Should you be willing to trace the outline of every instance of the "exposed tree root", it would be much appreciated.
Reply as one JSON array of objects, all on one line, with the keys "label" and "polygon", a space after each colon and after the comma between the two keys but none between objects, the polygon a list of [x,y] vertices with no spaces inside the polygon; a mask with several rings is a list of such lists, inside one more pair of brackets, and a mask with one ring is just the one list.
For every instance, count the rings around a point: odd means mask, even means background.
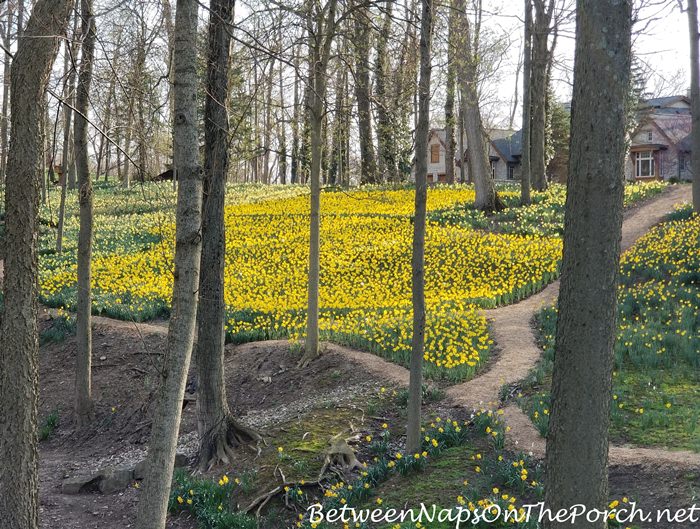
[{"label": "exposed tree root", "polygon": [[235,456],[235,449],[242,446],[249,446],[255,444],[258,452],[257,446],[262,439],[261,435],[254,430],[241,424],[228,414],[225,419],[219,422],[217,426],[204,435],[200,441],[200,448],[198,458],[198,466],[201,471],[207,471],[219,465],[227,465],[233,463]]}]

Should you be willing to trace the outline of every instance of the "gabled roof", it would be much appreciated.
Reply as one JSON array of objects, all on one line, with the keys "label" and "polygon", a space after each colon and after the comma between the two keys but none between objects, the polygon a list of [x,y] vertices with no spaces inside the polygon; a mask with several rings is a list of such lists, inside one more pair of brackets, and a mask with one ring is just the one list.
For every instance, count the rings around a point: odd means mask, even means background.
[{"label": "gabled roof", "polygon": [[496,150],[504,157],[504,161],[509,162],[517,162],[522,154],[522,130],[520,130],[507,137],[492,140],[492,143]]},{"label": "gabled roof", "polygon": [[686,103],[689,107],[690,103],[690,99],[683,95],[676,95],[672,96],[653,98],[648,99],[642,101],[639,106],[641,108],[652,108],[657,109],[666,108],[675,103],[680,103],[678,102]]},{"label": "gabled roof", "polygon": [[670,141],[672,144],[677,145],[691,132],[692,124],[690,114],[662,114],[660,115],[654,115],[650,116],[650,120],[655,124]]}]

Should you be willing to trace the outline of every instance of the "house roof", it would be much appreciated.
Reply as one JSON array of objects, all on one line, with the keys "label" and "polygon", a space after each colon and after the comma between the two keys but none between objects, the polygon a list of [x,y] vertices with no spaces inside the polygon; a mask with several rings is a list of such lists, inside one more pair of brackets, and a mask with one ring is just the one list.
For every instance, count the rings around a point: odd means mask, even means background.
[{"label": "house roof", "polygon": [[676,95],[674,96],[660,97],[656,98],[652,98],[644,100],[639,104],[640,108],[665,108],[675,103],[682,102],[690,105],[690,99],[683,95]]},{"label": "house roof", "polygon": [[677,145],[690,134],[692,128],[691,117],[689,114],[663,114],[659,115],[654,115],[650,118],[662,132],[672,144]]},{"label": "house roof", "polygon": [[516,162],[522,154],[522,130],[513,133],[506,137],[492,140],[492,142],[497,151],[502,154],[505,162]]},{"label": "house roof", "polygon": [[[688,97],[682,95],[654,98],[643,101],[639,104],[638,109],[640,113],[651,113],[655,115],[676,115],[681,114],[686,115],[690,115],[690,100]],[[678,106],[677,103],[681,103],[686,106]]]}]

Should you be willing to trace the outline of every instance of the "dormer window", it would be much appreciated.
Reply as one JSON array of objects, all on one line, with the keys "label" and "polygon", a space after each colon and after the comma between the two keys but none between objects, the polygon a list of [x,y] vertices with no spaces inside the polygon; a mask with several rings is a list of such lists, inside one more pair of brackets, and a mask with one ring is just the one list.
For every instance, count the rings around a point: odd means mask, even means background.
[{"label": "dormer window", "polygon": [[646,134],[646,138],[648,142],[651,142],[653,139],[653,135],[652,131],[647,131]]}]

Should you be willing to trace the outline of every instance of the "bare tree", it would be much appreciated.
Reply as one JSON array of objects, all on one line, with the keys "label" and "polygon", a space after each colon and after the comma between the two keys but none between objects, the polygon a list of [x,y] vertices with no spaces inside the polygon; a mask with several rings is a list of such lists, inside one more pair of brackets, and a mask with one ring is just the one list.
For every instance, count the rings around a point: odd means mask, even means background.
[{"label": "bare tree", "polygon": [[522,135],[521,143],[522,147],[521,164],[521,205],[529,205],[531,202],[530,190],[531,182],[531,166],[530,162],[531,148],[530,134],[531,130],[531,78],[532,14],[532,0],[525,0],[524,31],[523,78]]},{"label": "bare tree", "polygon": [[691,167],[693,171],[693,207],[696,212],[700,213],[700,63],[699,42],[700,36],[698,32],[698,19],[697,0],[688,0],[688,12],[690,45],[691,75],[691,102],[692,108],[691,112],[692,118],[691,143]]},{"label": "bare tree", "polygon": [[[629,93],[631,54],[631,2],[616,0],[578,0],[569,172],[566,205],[561,285],[558,303],[558,317],[552,390],[552,407],[546,457],[547,484],[545,503],[554,512],[578,503],[592,509],[604,510],[608,501],[608,474],[609,414],[612,395],[613,346],[616,335],[617,281],[620,250],[624,177],[626,100]],[[578,522],[577,527],[607,528],[607,520],[603,517],[596,522]],[[549,522],[546,529],[570,527],[571,523]],[[599,86],[606,86],[602,95]]]},{"label": "bare tree", "polygon": [[455,45],[459,53],[457,57],[457,74],[460,91],[460,100],[463,108],[464,132],[466,136],[468,152],[467,159],[469,174],[475,184],[475,207],[484,211],[496,211],[504,207],[495,189],[495,184],[490,171],[485,137],[479,104],[477,67],[478,68],[479,28],[476,24],[473,33],[467,14],[465,0],[454,0],[453,8],[455,12]]},{"label": "bare tree", "polygon": [[547,186],[546,173],[545,134],[547,115],[546,111],[547,89],[548,79],[547,72],[552,60],[553,50],[548,47],[548,40],[552,29],[551,25],[555,4],[555,0],[550,0],[545,4],[546,0],[532,0],[534,6],[535,16],[532,26],[532,41],[530,81],[529,85],[531,106],[531,125],[529,137],[531,146],[530,153],[530,163],[532,186],[539,191],[545,190]]},{"label": "bare tree", "polygon": [[205,138],[204,195],[202,226],[202,251],[199,293],[197,354],[198,392],[197,404],[198,428],[200,438],[199,467],[205,470],[217,464],[232,462],[232,448],[241,444],[260,440],[259,435],[235,421],[228,406],[225,384],[224,360],[225,330],[224,281],[225,249],[224,209],[226,176],[228,169],[228,139],[229,131],[227,110],[229,77],[231,29],[233,21],[234,0],[212,0],[210,6],[209,35],[205,111]]},{"label": "bare tree", "polygon": [[425,319],[424,267],[427,188],[427,152],[430,112],[431,55],[433,24],[433,0],[422,0],[422,11],[420,35],[420,65],[418,126],[416,130],[416,165],[415,178],[416,182],[412,261],[412,290],[413,328],[410,367],[409,393],[406,449],[409,454],[420,452],[421,440],[421,416],[422,376],[425,335]]},{"label": "bare tree", "polygon": [[361,183],[377,183],[377,167],[372,136],[371,116],[370,75],[369,60],[371,45],[371,24],[368,4],[362,0],[356,0],[353,4],[353,12],[355,31],[352,42],[354,47],[355,59],[355,90],[358,112],[358,130],[360,141],[361,173]]},{"label": "bare tree", "polygon": [[42,104],[52,66],[58,51],[58,37],[65,34],[70,4],[69,0],[37,0],[19,44],[11,67],[10,106],[12,116],[6,178],[5,213],[4,307],[0,324],[0,405],[0,476],[0,511],[4,528],[10,529],[38,529],[38,458],[37,454],[38,356],[38,213],[40,195],[42,146],[40,128],[43,119]]},{"label": "bare tree", "polygon": [[165,354],[162,359],[160,383],[156,395],[143,491],[139,502],[136,526],[140,529],[164,529],[184,394],[195,334],[201,251],[202,193],[202,173],[199,163],[197,121],[197,48],[196,43],[198,4],[197,0],[178,0],[176,5],[174,54],[175,82],[175,113],[173,127],[173,159],[178,181],[176,224],[175,266],[171,315]]},{"label": "bare tree", "polygon": [[320,260],[320,193],[322,146],[322,128],[327,84],[327,70],[336,24],[335,19],[337,0],[329,0],[322,7],[315,0],[310,0],[308,16],[309,33],[312,62],[311,63],[313,84],[310,91],[310,105],[309,110],[311,130],[311,165],[310,182],[311,186],[310,209],[310,239],[309,256],[307,326],[305,352],[300,362],[300,366],[305,366],[319,356],[319,288]]},{"label": "bare tree", "polygon": [[80,227],[78,241],[77,278],[77,324],[76,329],[77,341],[75,399],[75,414],[78,425],[83,426],[92,420],[93,410],[91,391],[91,366],[92,344],[91,317],[91,267],[93,228],[93,197],[92,180],[89,175],[87,118],[94,57],[95,38],[95,24],[92,0],[81,0],[81,12],[83,41],[79,77],[76,98],[76,111],[74,128],[75,150],[75,159],[79,189]]},{"label": "bare tree", "polygon": [[[455,140],[455,114],[454,110],[455,102],[456,75],[455,68],[455,40],[454,36],[455,26],[455,12],[451,1],[448,5],[449,12],[448,18],[447,59],[446,88],[445,111],[445,176],[448,183],[452,184],[455,180],[455,166],[454,164],[456,143]],[[460,153],[460,161],[463,154],[464,153]],[[459,130],[461,133],[461,126]]]}]

